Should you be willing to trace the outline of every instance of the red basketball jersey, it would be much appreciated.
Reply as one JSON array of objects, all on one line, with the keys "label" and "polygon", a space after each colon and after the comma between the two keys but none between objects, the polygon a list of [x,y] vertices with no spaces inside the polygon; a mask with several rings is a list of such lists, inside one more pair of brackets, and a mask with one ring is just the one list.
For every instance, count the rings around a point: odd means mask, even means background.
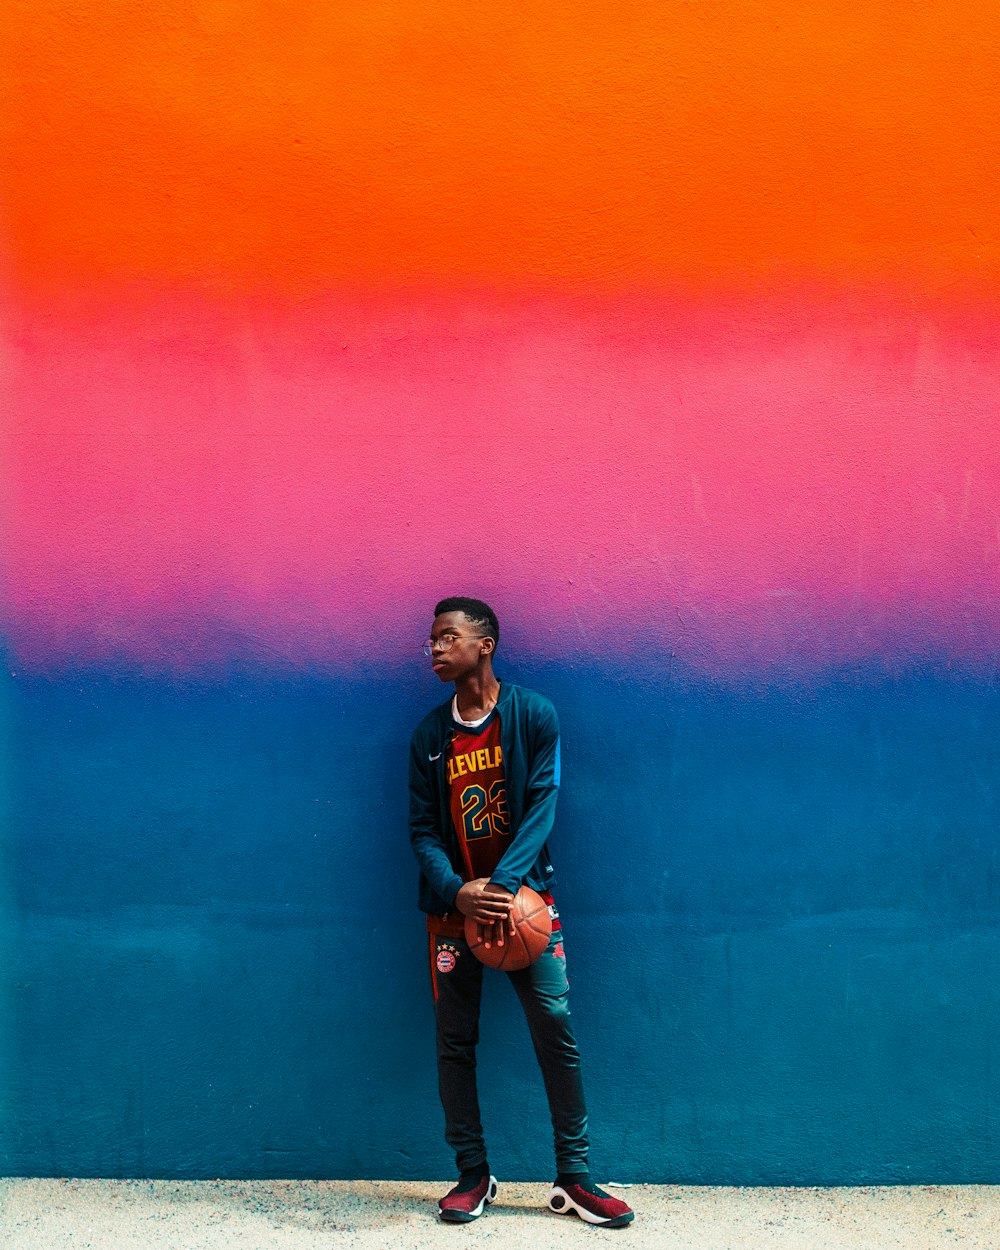
[{"label": "red basketball jersey", "polygon": [[496,712],[480,727],[475,730],[456,726],[447,758],[447,776],[450,787],[450,810],[465,869],[462,875],[467,880],[491,876],[511,840],[506,798],[505,777],[500,736],[500,717]]}]

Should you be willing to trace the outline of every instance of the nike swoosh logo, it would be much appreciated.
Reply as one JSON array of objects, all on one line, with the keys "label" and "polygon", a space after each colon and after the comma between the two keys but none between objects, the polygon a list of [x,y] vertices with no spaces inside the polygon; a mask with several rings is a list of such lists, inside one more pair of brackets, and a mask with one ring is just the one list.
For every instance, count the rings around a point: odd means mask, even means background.
[{"label": "nike swoosh logo", "polygon": [[437,755],[428,755],[428,759],[430,762],[434,762],[440,759],[442,753],[438,753]]}]

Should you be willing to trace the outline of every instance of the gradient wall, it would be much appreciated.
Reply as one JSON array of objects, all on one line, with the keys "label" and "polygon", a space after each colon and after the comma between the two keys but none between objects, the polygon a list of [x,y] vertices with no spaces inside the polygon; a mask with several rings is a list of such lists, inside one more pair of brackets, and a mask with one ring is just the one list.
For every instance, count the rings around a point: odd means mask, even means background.
[{"label": "gradient wall", "polygon": [[[1000,277],[994,180],[999,22],[993,5],[768,5],[530,4],[504,12],[458,5],[141,5],[16,2],[2,130],[4,198],[4,734],[0,1084],[0,1169],[9,1174],[431,1177],[451,1174],[436,1102],[428,976],[405,826],[405,749],[411,727],[442,692],[418,653],[437,596],[464,591],[491,599],[503,623],[500,674],[550,694],[564,722],[564,785],[554,851],[601,1178],[688,1182],[995,1181],[997,1151],[997,894]],[[488,993],[481,1071],[494,1167],[508,1177],[548,1178],[543,1096],[513,996],[500,977]]]}]

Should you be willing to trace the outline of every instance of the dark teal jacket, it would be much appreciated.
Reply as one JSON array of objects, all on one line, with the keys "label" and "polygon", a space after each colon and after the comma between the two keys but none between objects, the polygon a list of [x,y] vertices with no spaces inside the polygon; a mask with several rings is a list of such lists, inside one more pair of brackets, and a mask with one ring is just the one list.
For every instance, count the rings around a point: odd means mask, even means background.
[{"label": "dark teal jacket", "polygon": [[[546,843],[551,831],[560,779],[559,725],[555,710],[549,699],[530,690],[503,681],[498,700],[507,802],[513,838],[490,880],[515,893],[523,883],[538,891],[551,887],[555,878]],[[411,843],[421,868],[418,905],[424,911],[439,916],[453,910],[456,896],[463,883],[459,849],[450,814],[446,765],[448,749],[454,727],[450,699],[426,715],[412,735],[409,762],[409,827]]]}]

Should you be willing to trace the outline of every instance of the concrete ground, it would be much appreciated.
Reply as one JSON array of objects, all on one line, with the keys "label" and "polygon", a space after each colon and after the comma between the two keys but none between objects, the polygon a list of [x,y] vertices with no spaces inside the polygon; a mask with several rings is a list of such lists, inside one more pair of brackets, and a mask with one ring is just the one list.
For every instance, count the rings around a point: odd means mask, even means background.
[{"label": "concrete ground", "polygon": [[321,1250],[354,1247],[417,1250],[497,1244],[508,1250],[531,1250],[612,1243],[677,1250],[933,1250],[946,1247],[987,1250],[1000,1248],[1000,1186],[943,1186],[798,1189],[750,1189],[638,1185],[612,1190],[636,1208],[636,1222],[622,1230],[599,1230],[543,1210],[548,1188],[538,1184],[501,1184],[498,1202],[471,1226],[441,1225],[434,1217],[434,1203],[447,1186],[435,1183],[372,1182],[236,1181],[181,1182],[140,1180],[0,1179],[0,1245],[6,1250]]}]

